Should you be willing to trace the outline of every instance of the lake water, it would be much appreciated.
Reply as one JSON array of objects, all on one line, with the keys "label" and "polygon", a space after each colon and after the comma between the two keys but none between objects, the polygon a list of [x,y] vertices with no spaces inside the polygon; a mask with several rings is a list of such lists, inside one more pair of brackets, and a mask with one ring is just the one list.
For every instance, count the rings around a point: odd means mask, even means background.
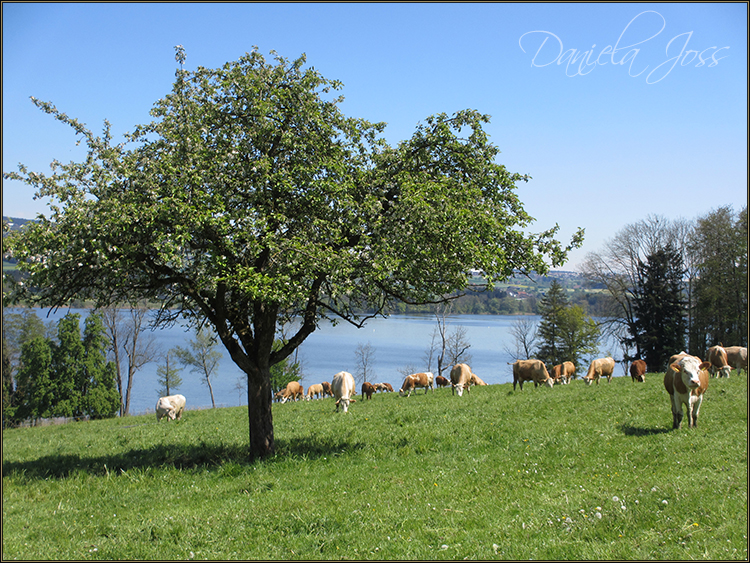
[{"label": "lake water", "polygon": [[[335,327],[325,321],[298,349],[298,359],[302,362],[303,374],[301,382],[306,389],[309,385],[332,380],[333,375],[342,370],[356,374],[357,368],[356,350],[358,346],[370,344],[373,350],[370,382],[388,382],[397,390],[403,381],[402,370],[410,366],[419,371],[427,369],[425,358],[436,323],[434,315],[394,315],[387,318],[370,319],[362,329],[345,322],[339,322]],[[471,345],[470,350],[472,371],[489,384],[512,382],[511,357],[504,348],[515,348],[510,329],[518,316],[460,315],[447,318],[448,333],[458,326],[466,328],[466,338]],[[212,385],[217,406],[247,405],[246,392],[237,390],[238,381],[244,381],[244,374],[231,360],[225,349],[219,346],[222,357],[217,371],[212,377]],[[130,412],[136,414],[152,411],[158,397],[157,368],[163,361],[148,363],[136,374],[132,389]],[[180,372],[183,382],[178,392],[186,396],[189,408],[211,408],[210,393],[201,376],[185,368]],[[180,325],[169,328],[147,331],[144,336],[153,336],[162,351],[178,346],[187,347],[195,335]],[[48,310],[35,309],[44,322],[56,321],[68,313],[69,309],[60,309],[47,315]],[[86,309],[74,309],[69,311],[81,315],[80,325],[83,330],[83,321],[90,311]],[[579,367],[577,371],[581,376],[583,368]],[[539,317],[530,317],[538,323]],[[436,371],[435,359],[432,368]]]}]

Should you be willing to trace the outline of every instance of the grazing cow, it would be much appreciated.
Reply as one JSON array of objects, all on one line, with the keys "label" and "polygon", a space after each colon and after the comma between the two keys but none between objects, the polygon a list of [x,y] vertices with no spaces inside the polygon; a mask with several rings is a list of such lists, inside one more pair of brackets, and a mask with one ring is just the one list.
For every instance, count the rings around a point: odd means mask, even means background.
[{"label": "grazing cow", "polygon": [[306,396],[306,400],[310,400],[316,397],[321,398],[323,397],[324,389],[321,384],[314,384],[309,386]]},{"label": "grazing cow", "polygon": [[332,397],[334,396],[333,393],[330,382],[325,381],[321,383],[321,384],[323,388],[323,397],[329,396]]},{"label": "grazing cow", "polygon": [[554,384],[553,380],[550,376],[543,362],[535,359],[519,360],[513,363],[513,386],[515,391],[517,383],[522,391],[524,381],[533,381],[536,388],[541,383],[551,388]]},{"label": "grazing cow", "polygon": [[746,375],[748,371],[747,347],[732,346],[730,347],[725,347],[727,358],[727,363],[736,370],[738,375],[739,375],[740,370],[744,370]]},{"label": "grazing cow", "polygon": [[336,411],[337,413],[341,407],[346,414],[348,411],[349,404],[355,402],[351,397],[356,393],[354,377],[350,373],[343,371],[334,375],[331,387],[336,401]]},{"label": "grazing cow", "polygon": [[180,394],[167,396],[158,399],[155,409],[157,418],[159,422],[165,415],[170,420],[180,420],[186,404],[186,398]]},{"label": "grazing cow", "polygon": [[437,376],[435,380],[437,387],[446,387],[450,385],[450,381],[444,377],[439,375],[440,376]]},{"label": "grazing cow", "polygon": [[304,389],[302,385],[297,381],[292,381],[287,384],[286,388],[282,392],[282,403],[284,403],[288,400],[293,398],[296,401],[304,397]]},{"label": "grazing cow", "polygon": [[385,387],[384,391],[389,392],[394,392],[394,390],[391,384],[389,383],[384,383],[386,382],[380,384]]},{"label": "grazing cow", "polygon": [[632,381],[645,382],[645,375],[647,367],[646,362],[640,359],[637,359],[632,362],[629,369]]},{"label": "grazing cow", "polygon": [[550,373],[550,375],[554,381],[554,384],[568,384],[575,375],[575,366],[571,361],[566,361],[553,367]]},{"label": "grazing cow", "polygon": [[424,372],[408,375],[407,374],[402,386],[399,390],[399,395],[409,397],[412,391],[418,387],[425,388],[425,394],[427,394],[428,390],[434,390],[434,378],[432,372]]},{"label": "grazing cow", "polygon": [[719,344],[718,346],[714,346],[708,349],[708,362],[710,363],[709,372],[712,376],[725,377],[729,377],[732,368],[728,363],[726,350]]},{"label": "grazing cow", "polygon": [[710,362],[703,362],[697,357],[683,353],[672,356],[664,377],[664,387],[670,397],[671,407],[673,418],[673,429],[680,429],[683,416],[682,404],[686,406],[688,417],[689,427],[696,427],[701,404],[709,382],[709,374],[706,368],[710,366]]},{"label": "grazing cow", "polygon": [[489,385],[485,382],[475,374],[471,373],[470,385],[483,386]]},{"label": "grazing cow", "polygon": [[361,392],[364,400],[365,395],[369,401],[370,398],[371,399],[372,394],[375,393],[375,388],[372,383],[367,382],[362,383]]},{"label": "grazing cow", "polygon": [[587,385],[591,385],[594,380],[598,386],[600,377],[606,376],[609,382],[611,382],[615,365],[614,358],[608,357],[593,360],[588,370],[587,375],[583,378]]},{"label": "grazing cow", "polygon": [[464,389],[469,392],[473,374],[470,367],[466,364],[456,364],[451,370],[450,376],[452,388],[452,394],[458,393],[459,397],[461,397]]}]

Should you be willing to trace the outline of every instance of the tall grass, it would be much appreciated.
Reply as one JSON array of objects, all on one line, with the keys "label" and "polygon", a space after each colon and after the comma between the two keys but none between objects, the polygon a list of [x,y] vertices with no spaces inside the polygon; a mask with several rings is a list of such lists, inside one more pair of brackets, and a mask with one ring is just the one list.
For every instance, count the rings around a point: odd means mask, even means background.
[{"label": "tall grass", "polygon": [[335,413],[332,399],[273,406],[277,456],[251,465],[246,462],[247,416],[245,407],[186,412],[182,421],[157,424],[154,416],[9,430],[3,433],[3,558],[40,559],[649,559],[747,559],[747,377],[711,380],[697,428],[672,431],[669,402],[658,375],[648,374],[646,384],[633,384],[629,378],[615,378],[611,384],[587,387],[579,380],[568,386],[513,391],[510,384],[477,388],[460,398],[445,389],[404,398],[389,393],[353,403],[348,414]]}]

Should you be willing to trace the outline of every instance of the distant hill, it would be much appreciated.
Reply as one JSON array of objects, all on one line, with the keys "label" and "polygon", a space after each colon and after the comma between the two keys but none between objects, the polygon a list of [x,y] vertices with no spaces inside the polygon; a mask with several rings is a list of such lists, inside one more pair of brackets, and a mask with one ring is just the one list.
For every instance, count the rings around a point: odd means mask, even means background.
[{"label": "distant hill", "polygon": [[34,221],[34,220],[18,218],[13,217],[3,216],[3,223],[8,223],[10,230],[20,230],[26,223]]}]

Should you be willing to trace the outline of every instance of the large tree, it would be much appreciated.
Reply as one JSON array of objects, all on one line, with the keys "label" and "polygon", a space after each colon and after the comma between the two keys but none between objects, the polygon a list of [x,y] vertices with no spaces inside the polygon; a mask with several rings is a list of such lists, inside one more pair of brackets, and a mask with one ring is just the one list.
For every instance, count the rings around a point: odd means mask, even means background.
[{"label": "large tree", "polygon": [[730,206],[723,206],[706,214],[698,219],[690,241],[690,247],[694,254],[695,264],[698,273],[691,305],[693,322],[690,328],[691,342],[695,343],[697,353],[703,358],[708,347],[717,344],[746,346],[748,330],[748,283],[747,270],[748,244],[747,207],[735,214]]},{"label": "large tree", "polygon": [[612,238],[606,242],[601,250],[589,253],[581,267],[582,274],[600,287],[604,288],[609,298],[609,305],[599,324],[606,335],[614,337],[620,345],[626,360],[641,358],[643,354],[638,347],[639,343],[631,338],[638,331],[636,324],[638,317],[635,311],[635,295],[634,290],[637,286],[639,266],[647,261],[647,257],[671,243],[685,257],[684,220],[672,221],[662,216],[650,215],[644,219],[632,224],[627,225]]},{"label": "large tree", "polygon": [[[233,360],[248,377],[248,405],[251,458],[274,453],[270,368],[290,355],[316,328],[322,317],[340,317],[361,326],[366,318],[356,313],[369,307],[370,315],[386,314],[394,302],[427,303],[466,287],[469,268],[484,270],[488,287],[517,271],[542,273],[565,262],[569,250],[583,243],[580,229],[567,247],[556,240],[557,226],[535,235],[527,232],[531,221],[516,193],[516,183],[529,177],[512,173],[495,161],[498,151],[482,128],[490,119],[473,109],[427,117],[411,138],[392,148],[379,136],[386,125],[343,116],[333,92],[342,86],[305,65],[305,57],[268,61],[256,50],[217,69],[183,70],[184,50],[177,48],[180,65],[172,92],[156,103],[151,113],[155,120],[127,135],[125,143],[113,144],[107,121],[102,137],[48,103],[32,99],[39,108],[72,127],[89,148],[83,163],[53,163],[52,175],[30,172],[23,166],[4,177],[25,182],[52,199],[51,212],[5,242],[7,250],[30,276],[25,297],[43,304],[63,304],[75,297],[95,300],[99,306],[148,298],[163,303],[156,323],[167,323],[180,318],[211,325]],[[276,350],[273,345],[277,328],[294,318],[298,329]]]},{"label": "large tree", "polygon": [[632,337],[637,346],[650,371],[665,371],[670,356],[684,350],[687,330],[685,314],[686,310],[682,287],[684,270],[681,257],[673,245],[669,244],[647,257],[646,261],[639,264],[637,282],[634,292],[634,310],[636,317]]},{"label": "large tree", "polygon": [[600,331],[598,327],[591,317],[586,317],[582,308],[576,305],[571,306],[565,290],[557,280],[553,280],[548,293],[542,298],[539,307],[541,318],[534,337],[540,342],[536,351],[536,358],[552,366],[568,361],[573,362],[576,366],[580,366],[582,357],[597,354]]}]

